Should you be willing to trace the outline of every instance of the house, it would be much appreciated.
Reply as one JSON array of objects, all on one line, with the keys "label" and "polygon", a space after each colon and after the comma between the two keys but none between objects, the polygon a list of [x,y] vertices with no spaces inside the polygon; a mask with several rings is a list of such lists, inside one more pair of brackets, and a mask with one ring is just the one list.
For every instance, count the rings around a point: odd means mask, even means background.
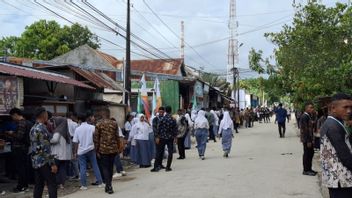
[{"label": "house", "polygon": [[[58,90],[79,88],[88,92],[95,90],[95,88],[84,83],[73,79],[64,75],[59,74],[47,71],[39,70],[34,68],[8,63],[0,62],[0,114],[6,115],[10,109],[14,107],[23,108],[30,110],[38,106],[43,106],[47,108],[47,110],[59,115],[63,115],[72,108],[74,101],[69,100],[56,94]],[[39,92],[32,91],[32,87],[42,87],[41,91]]]}]

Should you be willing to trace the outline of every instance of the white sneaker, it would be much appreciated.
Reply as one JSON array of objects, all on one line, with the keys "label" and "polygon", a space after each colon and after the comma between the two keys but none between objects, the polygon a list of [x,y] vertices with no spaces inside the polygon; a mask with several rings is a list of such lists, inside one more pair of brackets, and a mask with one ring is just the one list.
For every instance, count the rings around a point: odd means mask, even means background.
[{"label": "white sneaker", "polygon": [[113,175],[113,179],[114,178],[122,177],[124,175],[121,173],[116,173]]},{"label": "white sneaker", "polygon": [[98,184],[98,188],[104,188],[105,186],[105,184],[103,183],[99,185]]},{"label": "white sneaker", "polygon": [[128,174],[124,171],[121,172],[122,176],[126,176]]},{"label": "white sneaker", "polygon": [[85,186],[81,186],[80,189],[81,190],[87,190],[89,189]]}]

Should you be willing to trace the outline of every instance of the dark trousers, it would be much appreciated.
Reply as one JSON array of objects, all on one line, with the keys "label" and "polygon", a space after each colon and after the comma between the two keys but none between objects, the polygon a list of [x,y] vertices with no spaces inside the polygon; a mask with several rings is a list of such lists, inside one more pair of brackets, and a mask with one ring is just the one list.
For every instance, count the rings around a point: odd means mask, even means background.
[{"label": "dark trousers", "polygon": [[35,169],[35,185],[33,195],[34,198],[42,198],[43,191],[45,184],[47,185],[49,194],[49,198],[57,198],[57,187],[55,174],[51,172],[51,167],[48,165],[44,165],[44,166],[38,169]]},{"label": "dark trousers", "polygon": [[101,171],[103,176],[103,180],[107,188],[112,186],[111,182],[112,183],[113,170],[114,162],[116,155],[117,154],[100,154],[101,167]]},{"label": "dark trousers", "polygon": [[280,137],[285,137],[285,135],[286,127],[285,122],[281,123],[278,122],[278,128]]},{"label": "dark trousers", "polygon": [[181,158],[185,158],[185,135],[184,137],[178,138],[177,141],[179,156]]},{"label": "dark trousers", "polygon": [[213,127],[214,126],[210,125],[209,130],[210,131],[209,134],[209,139],[212,140],[216,140],[215,137],[214,133],[213,132]]},{"label": "dark trousers", "polygon": [[304,150],[303,159],[303,165],[304,171],[311,171],[312,169],[312,162],[314,154],[314,145],[312,144],[313,145],[309,148],[308,149],[307,143],[303,143]]},{"label": "dark trousers", "polygon": [[16,164],[16,169],[18,176],[18,181],[17,188],[19,189],[28,187],[28,173],[30,172],[29,167],[29,163],[27,155],[28,151],[28,149],[24,148],[14,148],[13,151],[13,155],[17,157],[15,158]]},{"label": "dark trousers", "polygon": [[67,174],[67,168],[69,161],[63,160],[55,160],[55,162],[58,168],[58,171],[56,175],[56,183],[59,185],[64,185],[66,180]]},{"label": "dark trousers", "polygon": [[330,198],[351,198],[352,196],[352,188],[329,188],[329,190]]},{"label": "dark trousers", "polygon": [[159,145],[157,145],[157,154],[155,164],[155,168],[160,168],[162,163],[163,158],[165,150],[165,146],[167,146],[168,150],[168,157],[167,164],[167,168],[170,168],[172,163],[173,157],[174,144],[174,140],[172,139],[160,139]]}]

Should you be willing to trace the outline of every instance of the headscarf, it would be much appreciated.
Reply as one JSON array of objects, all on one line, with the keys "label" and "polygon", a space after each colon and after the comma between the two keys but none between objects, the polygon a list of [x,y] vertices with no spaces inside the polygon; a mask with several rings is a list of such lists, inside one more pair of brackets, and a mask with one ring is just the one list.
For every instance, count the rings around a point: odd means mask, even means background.
[{"label": "headscarf", "polygon": [[198,113],[198,114],[195,120],[194,128],[196,129],[200,129],[204,128],[209,129],[209,124],[207,118],[205,116],[205,111],[201,110]]},{"label": "headscarf", "polygon": [[192,110],[191,113],[191,118],[194,122],[196,120],[197,116],[197,111],[196,110]]},{"label": "headscarf", "polygon": [[219,122],[219,118],[215,111],[213,110],[212,110],[209,112],[213,115],[214,119],[214,123],[218,126]]},{"label": "headscarf", "polygon": [[228,111],[225,111],[224,114],[223,118],[220,124],[220,129],[218,130],[224,129],[228,129],[233,127],[233,120],[232,120]]},{"label": "headscarf", "polygon": [[136,135],[143,133],[147,134],[151,132],[152,130],[148,122],[146,120],[142,121],[144,122],[140,121],[141,116],[142,117],[146,118],[145,117],[143,114],[138,114],[137,118],[138,120],[133,126],[130,133],[129,140],[130,141],[134,139]]},{"label": "headscarf", "polygon": [[187,113],[186,112],[185,117],[187,120],[190,127],[193,127],[194,123],[191,118],[189,114]]},{"label": "headscarf", "polygon": [[70,136],[68,128],[68,123],[66,118],[62,117],[53,117],[52,119],[54,123],[54,128],[53,133],[59,133],[66,141],[69,145],[71,139]]}]

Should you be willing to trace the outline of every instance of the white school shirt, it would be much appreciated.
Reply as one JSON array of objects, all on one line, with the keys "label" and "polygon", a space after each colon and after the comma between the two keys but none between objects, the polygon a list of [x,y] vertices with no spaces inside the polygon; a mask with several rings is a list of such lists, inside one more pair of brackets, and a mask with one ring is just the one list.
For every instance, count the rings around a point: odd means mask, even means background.
[{"label": "white school shirt", "polygon": [[76,128],[73,140],[74,143],[78,143],[78,148],[77,155],[82,155],[87,153],[90,151],[94,150],[93,133],[94,135],[95,130],[95,126],[91,125],[86,122],[83,122],[80,126]]},{"label": "white school shirt", "polygon": [[78,124],[72,120],[68,118],[67,121],[69,133],[72,138],[74,135],[74,133],[76,129],[78,126]]}]

